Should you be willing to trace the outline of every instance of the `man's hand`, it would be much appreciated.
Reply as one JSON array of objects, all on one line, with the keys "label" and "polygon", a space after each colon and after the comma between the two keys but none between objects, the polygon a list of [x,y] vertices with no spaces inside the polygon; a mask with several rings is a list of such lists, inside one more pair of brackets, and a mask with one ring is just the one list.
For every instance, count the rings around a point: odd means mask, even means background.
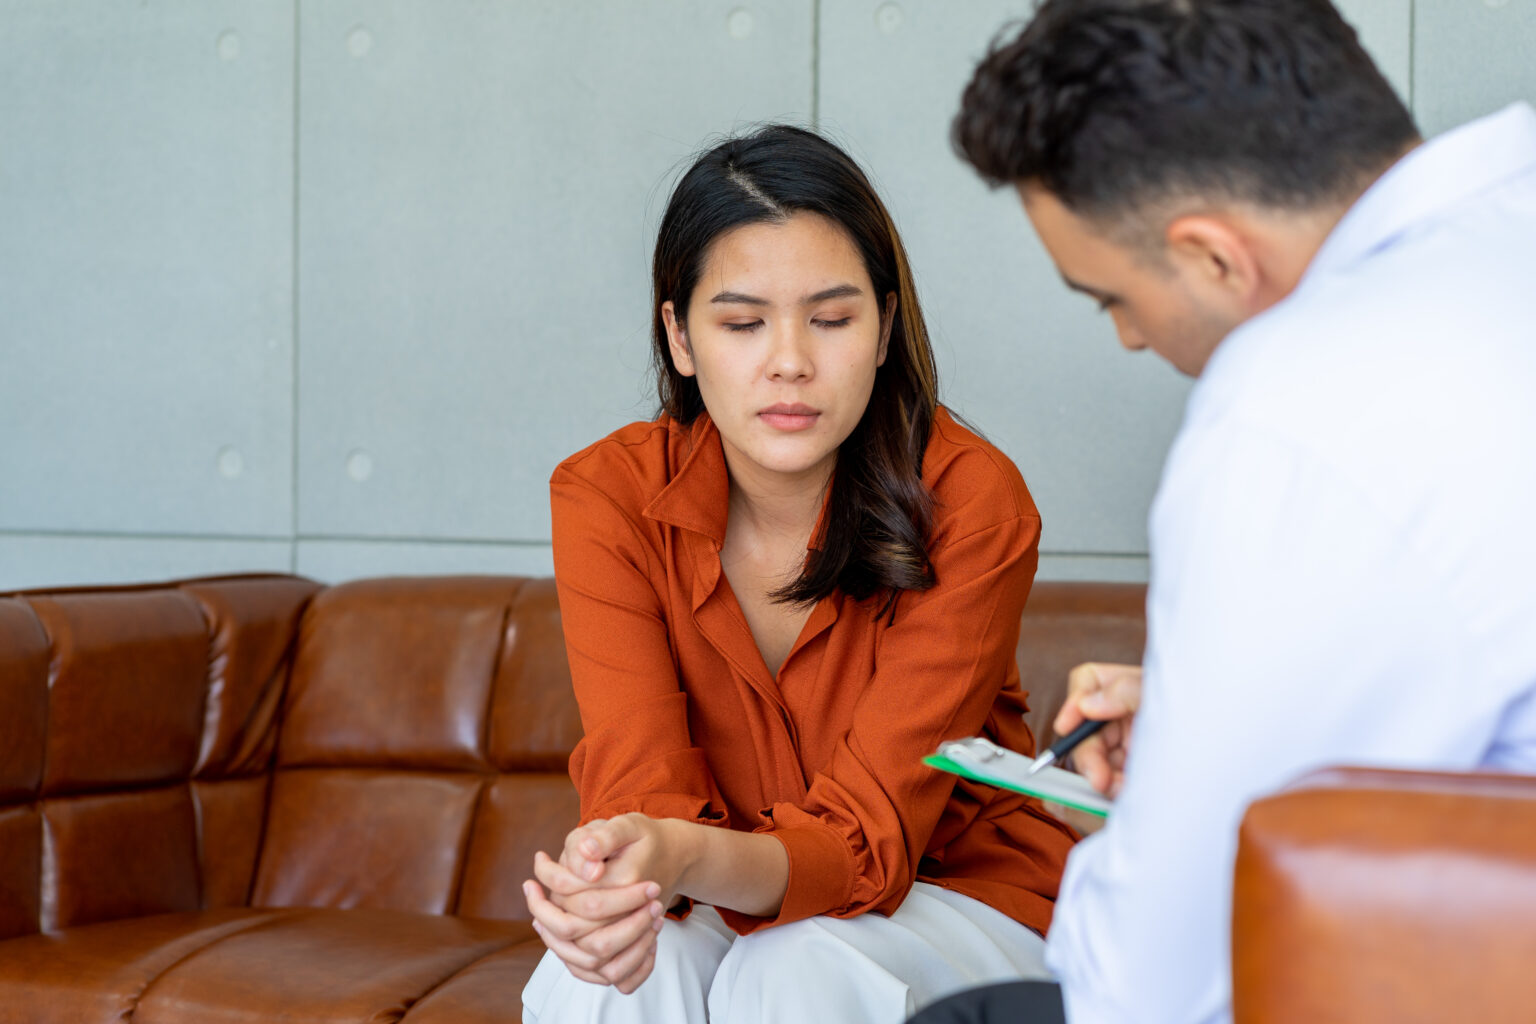
[{"label": "man's hand", "polygon": [[646,879],[623,886],[596,886],[578,877],[540,851],[535,857],[536,880],[525,881],[523,888],[537,933],[576,978],[596,984],[613,985],[626,995],[633,992],[647,978],[654,965],[657,936],[662,927],[661,887]]},{"label": "man's hand", "polygon": [[1133,717],[1140,704],[1142,672],[1141,666],[1097,663],[1085,663],[1074,668],[1069,675],[1067,697],[1053,724],[1058,735],[1064,735],[1089,718],[1110,722],[1095,735],[1080,743],[1070,755],[1074,766],[1097,789],[1111,797],[1117,796],[1123,784],[1125,759],[1130,745]]}]

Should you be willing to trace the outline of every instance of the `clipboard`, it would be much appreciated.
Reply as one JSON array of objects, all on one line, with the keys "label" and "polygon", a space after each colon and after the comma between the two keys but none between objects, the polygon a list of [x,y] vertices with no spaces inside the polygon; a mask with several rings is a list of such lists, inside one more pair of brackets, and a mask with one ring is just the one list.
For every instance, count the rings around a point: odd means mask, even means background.
[{"label": "clipboard", "polygon": [[1033,759],[1002,747],[982,737],[943,742],[934,754],[922,758],[925,764],[972,780],[1022,793],[1106,818],[1113,803],[1095,788],[1081,775],[1054,767],[1047,767],[1033,774],[1028,771]]}]

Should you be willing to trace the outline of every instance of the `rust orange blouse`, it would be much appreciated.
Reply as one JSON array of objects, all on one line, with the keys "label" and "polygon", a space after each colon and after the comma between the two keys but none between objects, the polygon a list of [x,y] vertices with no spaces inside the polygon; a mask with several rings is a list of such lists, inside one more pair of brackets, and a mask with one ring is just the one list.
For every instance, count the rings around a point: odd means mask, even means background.
[{"label": "rust orange blouse", "polygon": [[1040,519],[1022,478],[1005,455],[939,410],[925,455],[922,475],[938,501],[930,548],[937,586],[900,595],[893,619],[875,619],[876,603],[835,594],[817,603],[776,677],[769,673],[719,562],[727,518],[728,477],[721,441],[706,413],[686,427],[669,418],[626,426],[560,464],[551,481],[555,570],[565,638],[585,735],[570,761],[585,821],[633,812],[769,833],[785,845],[791,867],[781,911],[773,920],[720,910],[738,933],[821,914],[840,916],[896,909],[917,879],[975,897],[1043,934],[1073,835],[1034,802],[929,768],[919,760],[945,740],[983,733],[1016,750],[1033,752],[1015,660],[1020,617],[1036,569]]}]

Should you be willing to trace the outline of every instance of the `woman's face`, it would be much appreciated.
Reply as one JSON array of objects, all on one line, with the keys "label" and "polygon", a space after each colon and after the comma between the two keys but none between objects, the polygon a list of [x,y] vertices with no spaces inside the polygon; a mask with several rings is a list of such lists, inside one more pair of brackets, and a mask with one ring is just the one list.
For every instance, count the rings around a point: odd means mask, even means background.
[{"label": "woman's face", "polygon": [[679,373],[696,378],[704,405],[720,432],[732,477],[772,475],[824,480],[834,464],[836,451],[858,423],[870,399],[877,368],[884,362],[896,296],[877,297],[857,248],[841,226],[817,214],[800,212],[785,221],[749,224],[723,234],[711,244],[682,326],[672,302],[662,306],[672,357]]}]

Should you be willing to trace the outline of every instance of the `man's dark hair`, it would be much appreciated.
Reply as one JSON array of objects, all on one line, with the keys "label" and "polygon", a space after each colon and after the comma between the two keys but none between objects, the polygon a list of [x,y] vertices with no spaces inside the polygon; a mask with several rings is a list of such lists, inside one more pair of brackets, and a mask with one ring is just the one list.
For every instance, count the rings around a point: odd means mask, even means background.
[{"label": "man's dark hair", "polygon": [[958,152],[993,184],[1037,184],[1077,214],[1103,222],[1169,199],[1192,196],[1237,200],[1278,209],[1312,208],[1351,199],[1419,137],[1411,116],[1360,45],[1355,32],[1327,0],[1045,0],[1028,24],[1010,39],[1000,36],[973,75],[952,128]]}]

